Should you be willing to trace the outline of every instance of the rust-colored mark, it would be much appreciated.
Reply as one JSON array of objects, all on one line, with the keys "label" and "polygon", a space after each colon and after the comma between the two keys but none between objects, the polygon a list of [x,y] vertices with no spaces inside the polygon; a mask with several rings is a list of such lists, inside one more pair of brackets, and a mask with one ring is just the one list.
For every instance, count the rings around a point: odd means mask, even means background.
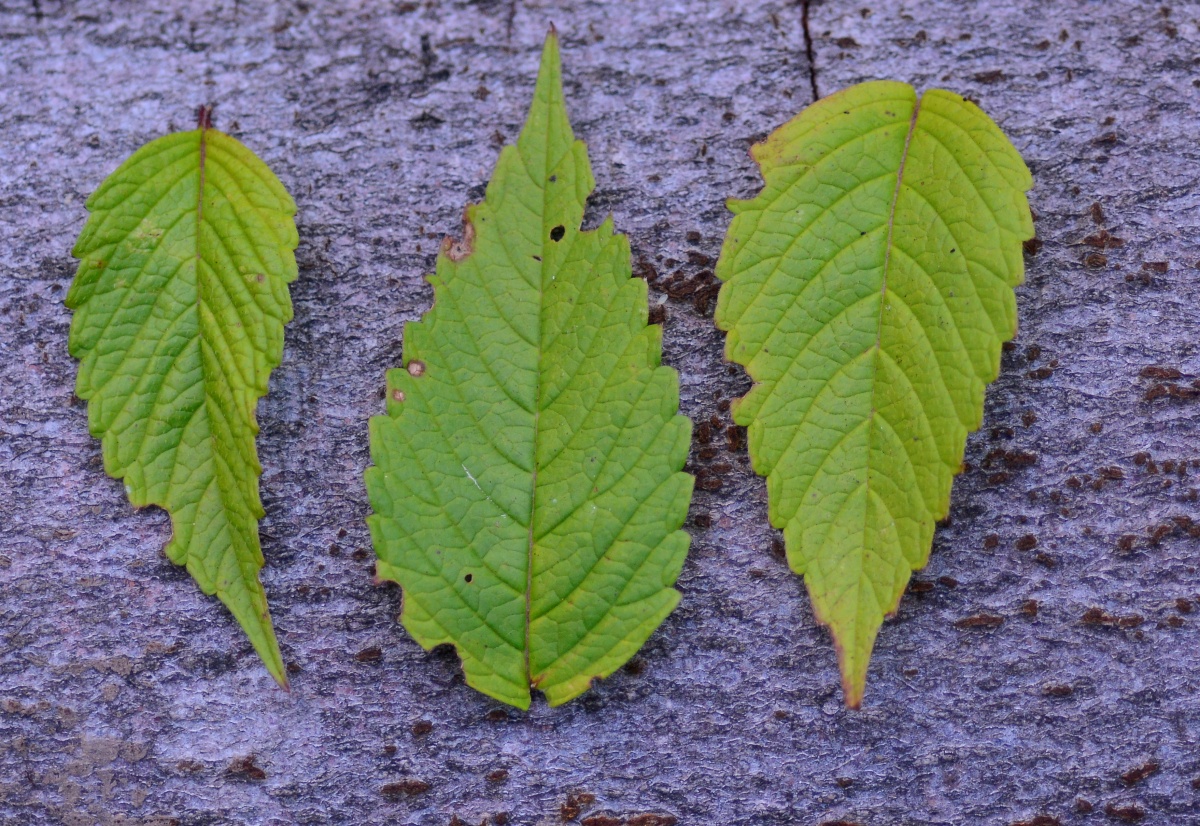
[{"label": "rust-colored mark", "polygon": [[1004,623],[1004,617],[997,615],[984,613],[980,613],[957,621],[953,623],[954,627],[962,630],[979,628],[992,629],[996,628]]},{"label": "rust-colored mark", "polygon": [[464,228],[462,240],[455,240],[449,237],[444,239],[441,246],[441,252],[452,261],[459,262],[465,259],[473,253],[476,233],[473,223],[470,219],[469,210],[464,216]]}]

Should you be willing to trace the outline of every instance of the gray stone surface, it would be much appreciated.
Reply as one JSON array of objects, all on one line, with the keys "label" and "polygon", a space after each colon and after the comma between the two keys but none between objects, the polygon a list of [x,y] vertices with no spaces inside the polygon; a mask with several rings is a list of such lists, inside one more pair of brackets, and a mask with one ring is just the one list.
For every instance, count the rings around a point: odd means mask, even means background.
[{"label": "gray stone surface", "polygon": [[[1030,161],[1040,241],[1020,295],[1021,332],[988,396],[985,427],[971,439],[949,522],[937,535],[932,561],[879,637],[863,710],[843,710],[828,635],[815,624],[802,585],[773,553],[763,483],[750,473],[743,448],[728,449],[721,402],[746,391],[745,374],[724,364],[708,306],[679,285],[710,269],[728,220],[722,201],[759,187],[747,147],[811,100],[802,4],[716,0],[668,2],[117,3],[0,0],[0,821],[15,824],[402,824],[559,823],[569,795],[595,795],[580,816],[661,813],[687,824],[1065,824],[1200,823],[1200,669],[1195,475],[1200,474],[1198,275],[1198,4],[1179,2],[814,2],[808,11],[817,83],[823,93],[879,76],[947,87],[978,99]],[[402,325],[427,309],[432,293],[423,280],[442,236],[457,232],[463,204],[480,196],[501,142],[513,139],[522,121],[548,21],[562,31],[569,106],[578,134],[588,141],[598,182],[590,221],[611,210],[666,305],[666,360],[681,371],[684,411],[700,423],[716,415],[710,459],[693,450],[692,467],[722,486],[696,494],[681,605],[628,668],[567,707],[514,713],[465,688],[452,652],[423,653],[398,626],[399,591],[372,585],[364,487],[367,417],[380,411],[384,369],[400,361]],[[159,553],[169,534],[164,513],[132,511],[119,483],[106,477],[73,387],[63,300],[86,195],[139,144],[190,123],[194,106],[215,101],[219,126],[239,136],[276,170],[299,202],[300,270],[284,362],[260,406],[265,584],[293,681],[290,694],[276,689],[227,613]],[[1124,242],[1103,250],[1087,244],[1102,229]]]}]

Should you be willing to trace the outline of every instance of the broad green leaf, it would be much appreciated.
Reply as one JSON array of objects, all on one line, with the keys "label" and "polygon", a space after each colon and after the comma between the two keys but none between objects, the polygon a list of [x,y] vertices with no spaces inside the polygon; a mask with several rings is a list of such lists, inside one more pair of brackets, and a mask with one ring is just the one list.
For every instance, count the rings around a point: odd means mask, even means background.
[{"label": "broad green leaf", "polygon": [[727,332],[726,357],[746,367],[756,386],[733,408],[734,421],[746,426],[754,470],[767,478],[770,522],[784,531],[790,567],[805,579],[817,616],[834,633],[847,705],[860,704],[870,655],[882,619],[895,610],[912,571],[926,564],[936,522],[947,514],[953,477],[959,471],[967,433],[980,425],[985,387],[998,374],[1001,344],[1016,334],[1015,286],[1023,280],[1022,241],[1034,234],[1025,192],[1033,182],[1020,156],[993,122],[975,105],[947,91],[931,90],[918,99],[912,86],[870,81],[821,100],[752,148],[766,184],[754,200],[729,203],[735,215],[716,270],[723,284],[715,320]]},{"label": "broad green leaf", "polygon": [[283,354],[283,326],[293,315],[287,286],[296,276],[294,202],[270,170],[241,143],[209,126],[207,110],[201,109],[201,129],[165,136],[145,145],[109,176],[87,202],[90,216],[72,253],[81,262],[65,303],[74,310],[68,349],[81,360],[76,393],[88,402],[89,430],[102,441],[105,470],[123,480],[133,506],[163,506],[171,515],[174,536],[164,550],[172,561],[186,567],[206,594],[216,594],[238,620],[276,681],[287,682],[258,572],[263,564],[257,525],[264,512],[259,498],[255,408]]},{"label": "broad green leaf", "polygon": [[424,648],[451,642],[459,651],[468,685],[514,706],[528,708],[531,686],[542,690],[552,706],[568,701],[627,661],[675,606],[680,596],[674,588],[690,539],[680,529],[690,500],[692,477],[681,472],[688,451],[691,423],[679,414],[676,371],[660,365],[661,327],[647,325],[647,284],[631,277],[629,241],[613,232],[611,217],[594,231],[580,231],[585,202],[594,185],[585,146],[573,137],[563,101],[557,37],[549,34],[528,120],[516,145],[503,149],[483,203],[467,208],[464,240],[443,245],[433,277],[434,305],[421,321],[405,325],[405,369],[389,370],[387,413],[369,423],[373,466],[366,474],[378,575],[404,587],[402,623]]}]

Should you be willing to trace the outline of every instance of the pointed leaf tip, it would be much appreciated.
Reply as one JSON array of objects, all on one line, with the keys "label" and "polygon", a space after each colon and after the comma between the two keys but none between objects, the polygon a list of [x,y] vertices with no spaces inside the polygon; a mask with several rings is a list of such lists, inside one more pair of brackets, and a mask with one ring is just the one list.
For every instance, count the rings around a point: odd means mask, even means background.
[{"label": "pointed leaf tip", "polygon": [[715,273],[723,280],[715,322],[728,333],[726,356],[744,366],[756,384],[735,408],[738,423],[750,425],[750,452],[756,472],[768,477],[770,523],[784,528],[790,566],[804,577],[817,616],[834,634],[847,706],[859,706],[875,637],[884,617],[894,611],[912,571],[926,564],[936,522],[947,514],[952,481],[961,466],[966,435],[980,425],[985,387],[998,373],[1001,344],[1016,332],[1015,286],[1023,280],[1022,242],[1033,234],[1025,193],[1032,182],[1025,164],[1004,135],[980,109],[947,92],[932,90],[920,99],[908,84],[879,81],[854,86],[816,102],[753,149],[766,184],[758,198],[737,204]]}]

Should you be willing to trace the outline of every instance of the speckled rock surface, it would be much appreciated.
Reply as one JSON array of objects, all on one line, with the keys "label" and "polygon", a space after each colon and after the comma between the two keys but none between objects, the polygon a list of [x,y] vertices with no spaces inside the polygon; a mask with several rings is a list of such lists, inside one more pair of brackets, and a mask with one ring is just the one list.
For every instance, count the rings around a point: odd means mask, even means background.
[{"label": "speckled rock surface", "polygon": [[[807,61],[803,4],[724,0],[623,4],[593,2],[193,3],[121,4],[0,1],[0,680],[0,822],[18,824],[495,824],[825,824],[1184,824],[1200,822],[1200,527],[1195,480],[1200,472],[1200,359],[1194,317],[1200,302],[1200,153],[1196,150],[1200,37],[1196,2],[813,2],[808,10],[813,62]],[[453,652],[423,653],[396,624],[400,592],[372,584],[362,473],[367,464],[366,418],[382,409],[383,370],[400,361],[402,324],[426,310],[433,294],[421,278],[522,122],[548,22],[561,29],[568,104],[578,134],[588,141],[598,184],[589,221],[612,211],[666,315],[666,360],[681,371],[684,411],[698,423],[691,465],[701,481],[689,521],[694,546],[680,581],[683,602],[629,667],[565,708],[512,712],[465,688]],[[810,101],[813,71],[822,94],[871,77],[942,86],[976,98],[1009,134],[1032,166],[1039,245],[1019,294],[1021,333],[1007,354],[930,561],[877,642],[863,710],[843,710],[832,649],[766,526],[766,499],[722,403],[748,389],[744,373],[723,363],[708,277],[728,220],[723,198],[752,195],[760,184],[747,147]],[[300,270],[284,362],[259,408],[267,591],[293,683],[290,694],[277,690],[226,612],[161,555],[169,525],[162,511],[133,512],[119,483],[106,477],[73,386],[63,299],[86,195],[142,142],[190,123],[194,106],[215,101],[218,122],[268,161],[299,202]]]}]

